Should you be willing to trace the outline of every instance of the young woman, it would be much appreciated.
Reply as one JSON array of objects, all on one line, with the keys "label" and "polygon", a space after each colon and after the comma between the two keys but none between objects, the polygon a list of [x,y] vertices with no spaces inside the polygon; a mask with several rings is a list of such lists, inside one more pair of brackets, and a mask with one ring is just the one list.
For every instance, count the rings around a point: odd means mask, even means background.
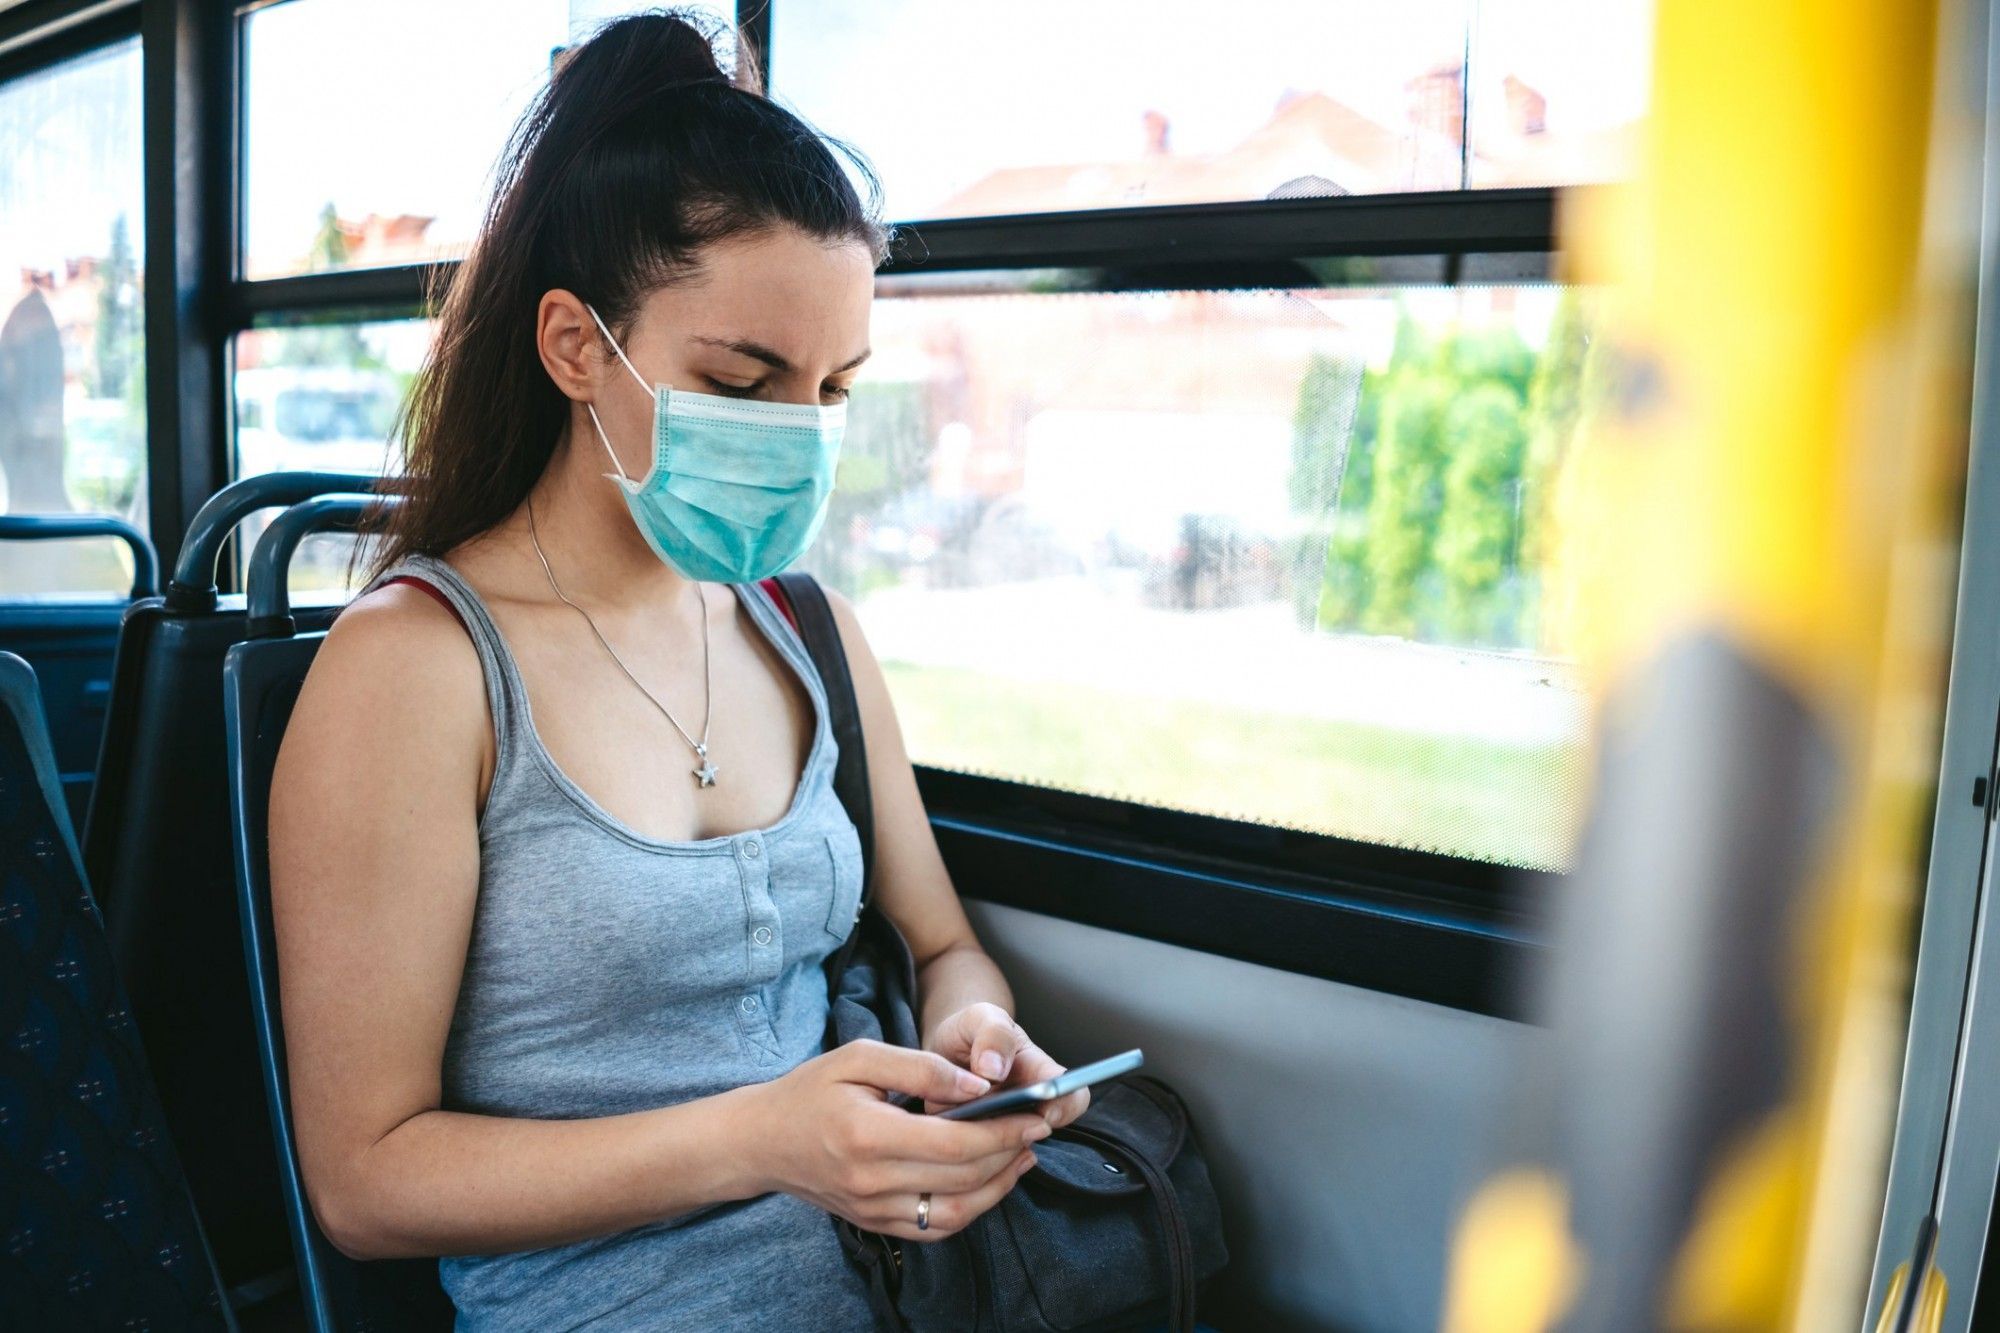
[{"label": "young woman", "polygon": [[880,900],[919,959],[925,1051],[860,1042],[823,1053],[824,960],[851,928],[860,889],[859,842],[830,785],[835,756],[823,690],[800,641],[756,582],[798,555],[822,516],[849,389],[867,360],[872,277],[888,239],[820,135],[718,66],[708,37],[682,17],[657,14],[618,21],[568,55],[512,143],[481,236],[452,286],[407,425],[408,495],[385,535],[384,571],[331,630],[298,702],[273,784],[270,842],[292,1096],[305,1183],[327,1236],[356,1258],[436,1255],[463,1328],[865,1329],[873,1325],[861,1275],[842,1253],[829,1213],[917,1242],[947,1237],[1000,1199],[1033,1160],[1029,1145],[1085,1109],[1082,1092],[1041,1113],[957,1123],[885,1103],[891,1090],[922,1095],[933,1108],[1061,1070],[1012,1020],[1009,987],[974,937],[935,847],[882,676],[848,604],[834,599],[867,734]]}]

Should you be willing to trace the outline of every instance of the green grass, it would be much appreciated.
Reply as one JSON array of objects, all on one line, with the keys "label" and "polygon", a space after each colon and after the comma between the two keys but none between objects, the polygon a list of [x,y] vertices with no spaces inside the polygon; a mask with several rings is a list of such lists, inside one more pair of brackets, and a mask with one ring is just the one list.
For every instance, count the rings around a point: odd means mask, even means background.
[{"label": "green grass", "polygon": [[1080,686],[1027,682],[960,668],[936,668],[884,663],[912,757],[923,764],[1184,810],[1519,865],[1557,869],[1570,859],[1572,806],[1581,787],[1581,757],[1567,747],[1510,745],[1210,704],[1130,695]]}]

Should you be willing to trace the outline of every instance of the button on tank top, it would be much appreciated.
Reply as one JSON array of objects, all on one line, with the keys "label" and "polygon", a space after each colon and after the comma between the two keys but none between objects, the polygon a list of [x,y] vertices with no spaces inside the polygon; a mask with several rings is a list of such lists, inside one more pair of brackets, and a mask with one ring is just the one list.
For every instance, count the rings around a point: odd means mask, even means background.
[{"label": "button on tank top", "polygon": [[[570,1118],[605,1116],[674,1104],[776,1077],[822,1051],[827,1003],[822,963],[852,929],[861,894],[860,842],[831,785],[837,755],[823,687],[802,642],[760,586],[728,585],[810,695],[815,719],[810,753],[787,813],[768,827],[686,843],[647,838],[610,815],[560,770],[538,737],[517,663],[479,596],[446,562],[417,555],[378,578],[414,577],[434,587],[459,615],[478,653],[496,736],[495,770],[479,830],[481,867],[471,939],[442,1062],[444,1108],[503,1117]],[[828,1214],[787,1194],[719,1204],[618,1234],[526,1252],[441,1259],[439,1272],[465,1330],[869,1330],[876,1327],[861,1272],[845,1257]]]}]

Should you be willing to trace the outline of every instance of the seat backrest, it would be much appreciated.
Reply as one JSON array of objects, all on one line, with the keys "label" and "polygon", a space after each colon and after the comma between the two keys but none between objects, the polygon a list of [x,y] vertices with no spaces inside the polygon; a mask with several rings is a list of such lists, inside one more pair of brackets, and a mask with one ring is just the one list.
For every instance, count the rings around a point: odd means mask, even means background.
[{"label": "seat backrest", "polygon": [[[214,562],[232,528],[253,512],[331,491],[366,491],[374,479],[343,474],[275,473],[238,482],[204,503],[180,553],[167,595],[133,603],[120,627],[104,735],[84,843],[85,861],[158,1085],[161,1101],[226,1282],[233,1287],[290,1268],[274,1151],[259,1075],[233,887],[222,708],[222,675],[225,652],[248,634],[246,612],[231,599],[217,603]],[[336,611],[325,607],[296,613],[302,627],[324,629]]]},{"label": "seat backrest", "polygon": [[63,803],[34,673],[20,657],[0,652],[0,1036],[0,1235],[0,1327],[24,1329],[93,1328],[234,1328],[104,935]]},{"label": "seat backrest", "polygon": [[277,1143],[279,1173],[306,1311],[315,1333],[366,1328],[373,1333],[450,1329],[453,1309],[439,1283],[436,1260],[353,1261],[332,1247],[318,1227],[304,1189],[293,1138],[269,886],[267,823],[269,786],[285,728],[323,634],[249,641],[231,648],[224,668],[226,729],[237,894],[265,1092]]}]

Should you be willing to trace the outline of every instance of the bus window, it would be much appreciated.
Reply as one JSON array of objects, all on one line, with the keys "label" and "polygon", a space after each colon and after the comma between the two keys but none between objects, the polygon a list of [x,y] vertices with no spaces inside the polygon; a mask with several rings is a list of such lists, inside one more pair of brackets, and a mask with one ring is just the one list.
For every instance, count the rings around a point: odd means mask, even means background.
[{"label": "bus window", "polygon": [[1543,286],[902,296],[877,302],[874,375],[856,391],[839,487],[811,568],[853,598],[888,671],[914,754],[926,765],[1210,815],[1540,869],[1562,868],[1577,813],[1585,707],[1568,651],[1563,590],[1543,586],[1592,343],[1587,292]]},{"label": "bus window", "polygon": [[[1001,24],[992,5],[890,0],[862,5],[776,4],[773,15],[776,89],[827,131],[866,146],[883,175],[892,217],[915,219],[1004,215],[1100,208],[1576,183],[1624,176],[1646,107],[1649,5],[1585,0],[1525,5],[1429,0],[1386,6],[1370,0],[1256,0],[1224,15],[1197,0],[1115,0],[1083,6],[1052,0],[1008,4]],[[1007,107],[1005,116],[949,113],[973,106]]]},{"label": "bus window", "polygon": [[[143,299],[145,262],[141,204],[139,41],[133,37],[0,83],[0,272],[11,285],[0,298],[0,512],[20,514],[108,513],[147,528]],[[0,598],[121,594],[132,582],[132,559],[121,544],[103,539],[0,544]]]}]

